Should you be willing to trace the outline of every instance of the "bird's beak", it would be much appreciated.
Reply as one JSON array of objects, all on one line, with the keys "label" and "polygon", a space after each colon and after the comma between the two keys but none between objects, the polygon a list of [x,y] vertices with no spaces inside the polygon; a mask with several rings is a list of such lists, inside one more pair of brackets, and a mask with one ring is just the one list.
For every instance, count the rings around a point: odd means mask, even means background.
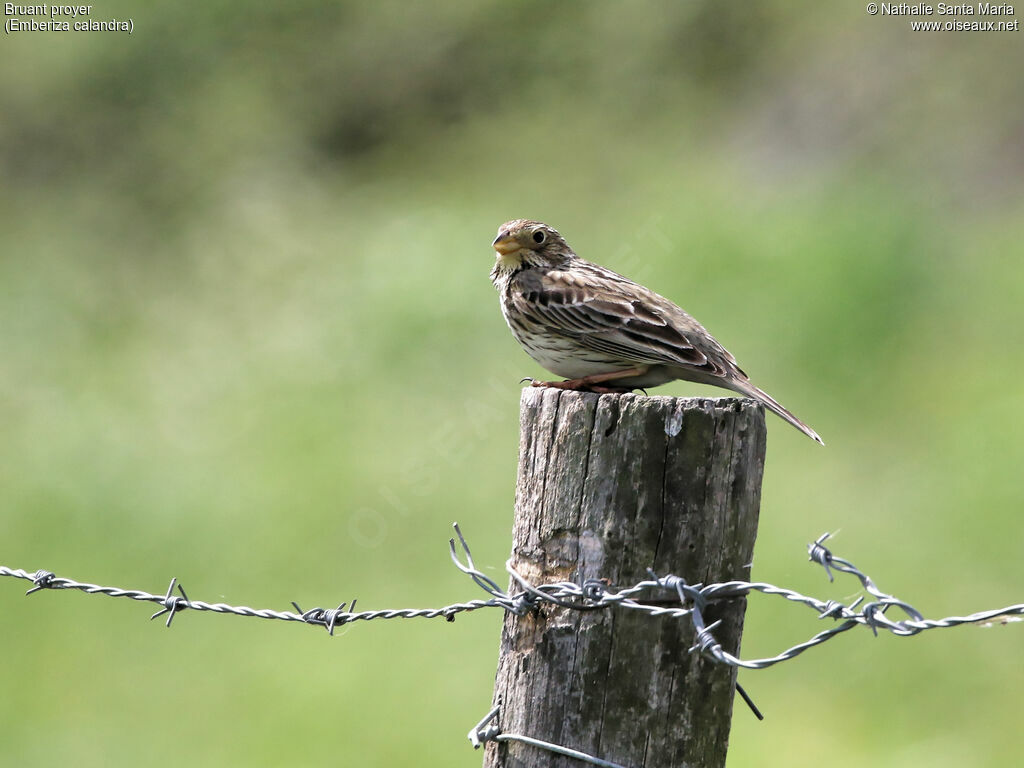
[{"label": "bird's beak", "polygon": [[507,231],[501,231],[492,243],[492,247],[498,252],[504,255],[519,250],[520,246],[516,239]]}]

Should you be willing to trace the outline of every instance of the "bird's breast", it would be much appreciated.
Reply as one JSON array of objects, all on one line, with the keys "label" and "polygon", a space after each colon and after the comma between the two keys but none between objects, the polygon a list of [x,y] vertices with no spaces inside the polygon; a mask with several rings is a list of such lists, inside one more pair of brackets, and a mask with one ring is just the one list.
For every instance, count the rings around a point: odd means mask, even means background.
[{"label": "bird's breast", "polygon": [[572,379],[603,373],[628,367],[616,358],[583,348],[573,337],[555,332],[547,326],[540,324],[516,310],[512,302],[503,296],[502,307],[503,315],[513,335],[530,357],[547,370],[561,377]]}]

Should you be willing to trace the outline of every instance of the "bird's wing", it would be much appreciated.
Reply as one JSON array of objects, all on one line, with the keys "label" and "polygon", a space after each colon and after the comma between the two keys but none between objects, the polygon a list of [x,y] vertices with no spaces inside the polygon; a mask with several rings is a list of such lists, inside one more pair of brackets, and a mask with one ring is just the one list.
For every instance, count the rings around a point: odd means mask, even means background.
[{"label": "bird's wing", "polygon": [[745,377],[732,356],[693,318],[669,300],[617,274],[580,260],[569,271],[528,270],[513,285],[512,300],[520,312],[550,333],[571,338],[585,348],[622,359],[624,363],[679,366],[714,378]]}]

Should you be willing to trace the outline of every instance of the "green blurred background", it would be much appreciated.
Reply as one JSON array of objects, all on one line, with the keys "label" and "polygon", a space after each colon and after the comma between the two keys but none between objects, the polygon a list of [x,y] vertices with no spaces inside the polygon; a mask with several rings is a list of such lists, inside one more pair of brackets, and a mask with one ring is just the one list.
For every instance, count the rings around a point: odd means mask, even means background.
[{"label": "green blurred background", "polygon": [[[481,596],[447,561],[453,519],[499,582],[508,553],[517,444],[519,377],[541,373],[509,336],[487,277],[497,225],[518,216],[556,225],[580,254],[635,277],[689,309],[733,351],[754,379],[824,435],[824,450],[772,417],[754,577],[825,597],[853,599],[856,584],[828,582],[806,559],[805,542],[838,528],[834,549],[932,618],[1024,602],[1021,433],[1024,427],[1024,51],[1022,33],[911,33],[907,18],[868,16],[863,4],[663,2],[287,3],[109,2],[94,6],[93,19],[133,17],[135,33],[20,33],[0,41],[0,543],[0,564],[159,593],[177,575],[192,598],[282,609],[358,599],[363,608],[436,606]],[[495,611],[444,621],[374,622],[328,634],[292,625],[185,613],[166,631],[143,605],[56,592],[23,599],[24,582],[0,580],[0,764],[23,766],[149,766],[480,765],[464,734],[489,706],[501,618]],[[762,724],[737,707],[730,765],[1003,766],[1018,759],[1024,677],[1024,627],[943,630],[910,639],[851,633],[793,662],[740,678],[768,716]],[[743,655],[771,655],[825,627],[800,607],[759,598],[750,608]],[[680,382],[658,394],[714,394]]]}]

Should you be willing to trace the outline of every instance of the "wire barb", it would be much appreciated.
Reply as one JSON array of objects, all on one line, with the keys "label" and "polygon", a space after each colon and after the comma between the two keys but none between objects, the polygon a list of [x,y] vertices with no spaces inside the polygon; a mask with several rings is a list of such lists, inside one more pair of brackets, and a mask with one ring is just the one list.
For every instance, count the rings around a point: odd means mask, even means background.
[{"label": "wire barb", "polygon": [[189,601],[186,593],[181,585],[177,585],[182,597],[173,597],[173,591],[177,583],[176,578],[172,578],[165,595],[164,599],[161,601],[163,608],[150,616],[151,620],[168,613],[168,616],[165,626],[169,628],[174,617],[177,612],[186,608],[190,607]]},{"label": "wire barb", "polygon": [[833,535],[827,532],[823,534],[814,542],[808,545],[809,560],[818,563],[823,567],[830,582],[834,582],[834,577],[830,567],[832,562],[833,556],[829,549],[823,546],[823,542]]},{"label": "wire barb", "polygon": [[489,741],[502,742],[515,741],[533,746],[560,755],[573,758],[586,763],[607,768],[625,768],[625,766],[602,759],[577,750],[530,737],[520,735],[503,733],[497,722],[500,715],[500,705],[492,708],[469,732],[467,736],[474,748],[478,749]]},{"label": "wire barb", "polygon": [[51,588],[55,586],[54,582],[55,574],[49,571],[41,570],[37,570],[32,579],[33,587],[26,591],[26,596],[30,595],[41,590]]}]

